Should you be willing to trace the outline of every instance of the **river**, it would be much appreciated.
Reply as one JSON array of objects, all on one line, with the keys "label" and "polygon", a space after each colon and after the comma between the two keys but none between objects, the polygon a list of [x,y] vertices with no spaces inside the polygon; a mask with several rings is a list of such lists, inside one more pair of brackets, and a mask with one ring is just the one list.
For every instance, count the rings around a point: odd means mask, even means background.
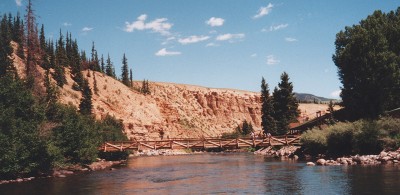
[{"label": "river", "polygon": [[399,166],[388,165],[384,166],[306,166],[305,162],[299,162],[288,160],[280,160],[248,153],[216,154],[207,153],[196,155],[170,156],[136,157],[129,159],[127,165],[120,167],[115,170],[109,170],[78,174],[62,178],[52,178],[38,179],[28,182],[0,185],[0,194],[70,194],[74,195],[83,194],[217,194],[349,194],[400,194],[400,170]]}]

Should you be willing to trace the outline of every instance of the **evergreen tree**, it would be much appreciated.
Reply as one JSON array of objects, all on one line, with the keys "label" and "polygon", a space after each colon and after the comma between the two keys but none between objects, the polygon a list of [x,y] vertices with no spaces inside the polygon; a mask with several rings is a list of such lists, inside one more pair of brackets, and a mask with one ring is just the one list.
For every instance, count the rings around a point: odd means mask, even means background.
[{"label": "evergreen tree", "polygon": [[97,72],[93,71],[93,82],[94,92],[97,96],[98,95],[98,91],[99,91],[97,86],[96,73]]},{"label": "evergreen tree", "polygon": [[261,125],[264,133],[266,134],[268,133],[275,134],[277,133],[276,128],[276,122],[274,118],[272,117],[274,113],[273,99],[270,95],[269,91],[268,84],[266,83],[264,78],[262,78],[261,87],[261,101],[262,105],[261,112],[262,116],[261,117],[262,120]]},{"label": "evergreen tree", "polygon": [[33,10],[32,1],[28,0],[28,4],[26,10],[26,43],[26,51],[27,55],[26,61],[27,59],[26,65],[26,69],[28,80],[31,80],[32,84],[32,87],[33,85],[36,90],[38,86],[34,86],[39,82],[35,82],[35,79],[38,79],[40,74],[37,69],[36,66],[37,61],[38,61],[36,57],[40,52],[40,47],[38,37],[37,26],[36,21],[36,17]]},{"label": "evergreen tree", "polygon": [[252,124],[247,122],[247,120],[244,120],[242,125],[241,134],[244,135],[249,135],[253,130]]},{"label": "evergreen tree", "polygon": [[83,77],[82,73],[83,69],[81,59],[79,52],[77,41],[76,40],[72,42],[70,60],[72,62],[70,62],[72,78],[76,83],[75,89],[77,90],[82,89],[83,81]]},{"label": "evergreen tree", "polygon": [[142,83],[142,86],[140,90],[142,94],[146,95],[151,94],[149,86],[149,84],[148,80],[146,80],[144,79]]},{"label": "evergreen tree", "polygon": [[278,85],[278,88],[275,88],[273,93],[274,109],[274,114],[272,115],[277,123],[277,134],[286,134],[289,129],[289,123],[292,122],[297,121],[297,117],[299,116],[298,105],[295,96],[293,92],[293,86],[291,82],[289,82],[289,76],[285,71],[281,76],[281,81]]},{"label": "evergreen tree", "polygon": [[130,85],[128,86],[132,87],[133,85],[133,76],[132,69],[130,69]]},{"label": "evergreen tree", "polygon": [[127,86],[130,86],[129,77],[129,72],[128,72],[129,70],[126,55],[125,57],[125,53],[123,56],[122,63],[122,73],[121,75],[122,83]]},{"label": "evergreen tree", "polygon": [[99,61],[97,51],[95,48],[95,45],[93,41],[92,44],[91,56],[90,65],[90,69],[96,71],[100,71],[101,69],[99,63]]},{"label": "evergreen tree", "polygon": [[8,23],[7,22],[7,18],[5,14],[1,19],[0,26],[0,76],[6,75],[6,74],[10,72],[14,72],[16,74],[12,59],[9,58],[13,55],[12,54],[13,50],[11,46],[11,34]]},{"label": "evergreen tree", "polygon": [[113,68],[114,70],[110,57],[108,53],[108,57],[106,61],[106,75],[110,76],[111,77],[115,78],[114,72]]},{"label": "evergreen tree", "polygon": [[39,41],[40,42],[41,58],[41,66],[46,70],[48,70],[50,67],[50,61],[49,56],[47,52],[48,50],[47,51],[46,37],[45,39],[44,25],[41,26]]},{"label": "evergreen tree", "polygon": [[82,89],[82,98],[80,102],[79,107],[80,108],[79,112],[84,115],[91,115],[92,113],[92,107],[93,109],[92,100],[92,92],[88,82],[86,79],[84,79]]},{"label": "evergreen tree", "polygon": [[102,54],[101,59],[101,72],[104,73],[105,71],[105,69],[104,58]]},{"label": "evergreen tree", "polygon": [[16,17],[14,20],[12,38],[18,45],[17,54],[20,58],[24,60],[25,59],[25,55],[23,47],[24,45],[24,24],[20,16],[20,13],[18,12]]}]

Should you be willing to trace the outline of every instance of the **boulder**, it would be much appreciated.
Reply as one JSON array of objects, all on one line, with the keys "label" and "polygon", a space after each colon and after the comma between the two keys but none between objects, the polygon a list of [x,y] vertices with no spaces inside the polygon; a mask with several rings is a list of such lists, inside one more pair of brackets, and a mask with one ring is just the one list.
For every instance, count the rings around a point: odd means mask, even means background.
[{"label": "boulder", "polygon": [[311,162],[307,162],[307,164],[305,165],[310,166],[315,166],[315,163]]},{"label": "boulder", "polygon": [[324,159],[318,159],[316,163],[318,165],[325,165],[326,164],[326,160]]}]

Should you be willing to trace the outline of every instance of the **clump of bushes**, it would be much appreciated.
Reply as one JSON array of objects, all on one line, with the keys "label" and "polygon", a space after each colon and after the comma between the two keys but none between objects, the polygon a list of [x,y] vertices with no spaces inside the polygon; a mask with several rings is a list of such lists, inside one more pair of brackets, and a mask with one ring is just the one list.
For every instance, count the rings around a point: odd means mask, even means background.
[{"label": "clump of bushes", "polygon": [[245,137],[249,135],[250,133],[254,131],[253,127],[251,123],[247,122],[247,120],[244,120],[242,124],[243,125],[239,125],[235,128],[233,132],[227,133],[223,133],[221,137],[227,139],[232,139],[241,137]]},{"label": "clump of bushes", "polygon": [[361,120],[354,122],[344,122],[338,123],[323,130],[315,129],[310,130],[304,133],[301,138],[301,141],[305,150],[308,154],[315,155],[319,154],[336,155],[365,154],[372,154],[379,153],[381,150],[386,149],[392,150],[400,147],[400,119],[388,118],[383,118],[381,119],[372,121],[370,120]]}]

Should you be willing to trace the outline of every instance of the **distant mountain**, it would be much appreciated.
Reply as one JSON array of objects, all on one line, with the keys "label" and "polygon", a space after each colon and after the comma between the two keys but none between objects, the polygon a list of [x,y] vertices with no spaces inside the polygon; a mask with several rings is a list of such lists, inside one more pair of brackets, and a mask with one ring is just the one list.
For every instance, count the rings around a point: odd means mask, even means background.
[{"label": "distant mountain", "polygon": [[341,101],[336,99],[332,99],[316,96],[312,94],[302,93],[295,93],[295,96],[299,102],[305,103],[307,102],[314,103],[312,102],[321,103],[327,103],[332,100],[334,102],[339,102]]}]

